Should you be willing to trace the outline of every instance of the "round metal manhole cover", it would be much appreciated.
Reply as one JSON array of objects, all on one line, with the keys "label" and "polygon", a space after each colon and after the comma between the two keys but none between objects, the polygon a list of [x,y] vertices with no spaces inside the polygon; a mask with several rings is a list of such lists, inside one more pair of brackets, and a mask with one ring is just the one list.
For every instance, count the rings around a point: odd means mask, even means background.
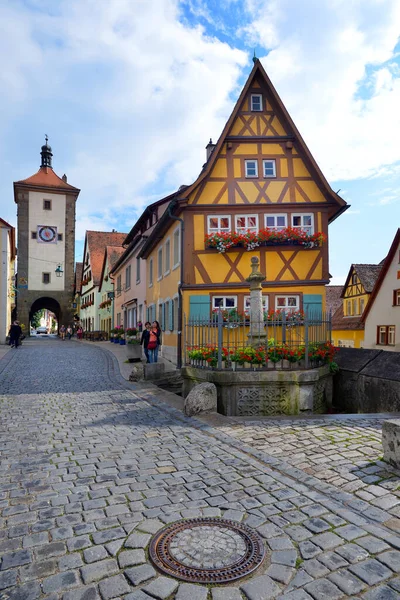
[{"label": "round metal manhole cover", "polygon": [[265,558],[265,547],[262,539],[255,531],[244,525],[234,521],[215,518],[199,518],[179,521],[165,527],[152,538],[149,548],[150,557],[155,566],[168,575],[185,581],[199,583],[227,583],[246,576],[258,568]]}]

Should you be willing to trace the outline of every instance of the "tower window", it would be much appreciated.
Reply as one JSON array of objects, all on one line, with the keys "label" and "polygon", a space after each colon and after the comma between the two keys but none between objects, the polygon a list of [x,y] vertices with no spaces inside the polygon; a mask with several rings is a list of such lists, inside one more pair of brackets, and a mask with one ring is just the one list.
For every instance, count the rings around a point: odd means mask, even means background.
[{"label": "tower window", "polygon": [[58,241],[63,241],[63,234],[59,233],[57,237],[58,239]]},{"label": "tower window", "polygon": [[52,202],[53,201],[44,199],[43,202],[43,209],[46,210],[51,210],[52,208]]},{"label": "tower window", "polygon": [[42,275],[42,282],[45,284],[49,284],[50,282],[50,273],[43,272]]},{"label": "tower window", "polygon": [[31,239],[37,239],[37,233],[36,231],[32,231],[31,234]]}]

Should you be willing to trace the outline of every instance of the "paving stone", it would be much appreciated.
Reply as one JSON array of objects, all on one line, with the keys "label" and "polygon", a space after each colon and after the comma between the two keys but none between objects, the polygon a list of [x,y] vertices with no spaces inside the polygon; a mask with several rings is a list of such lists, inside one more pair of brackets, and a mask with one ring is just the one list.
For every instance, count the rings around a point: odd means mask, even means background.
[{"label": "paving stone", "polygon": [[19,551],[3,555],[0,569],[3,571],[15,567],[27,564],[32,562],[32,555],[30,551],[24,549]]},{"label": "paving stone", "polygon": [[272,598],[276,598],[281,592],[280,588],[268,575],[264,575],[255,578],[248,582],[240,585],[240,589],[245,595],[248,600],[269,600]]},{"label": "paving stone", "polygon": [[120,568],[124,568],[130,566],[135,566],[146,562],[146,557],[144,551],[141,549],[134,549],[136,550],[125,551],[121,552],[118,556],[118,560]]},{"label": "paving stone", "polygon": [[292,568],[284,565],[278,564],[273,564],[267,569],[266,574],[274,580],[280,583],[287,585],[293,576],[295,570]]},{"label": "paving stone", "polygon": [[149,596],[140,590],[139,590],[132,592],[125,596],[124,599],[125,600],[149,600]]},{"label": "paving stone", "polygon": [[131,591],[131,587],[126,580],[124,576],[121,574],[102,580],[99,584],[99,588],[101,596],[103,600],[109,600],[130,592]]},{"label": "paving stone", "polygon": [[164,527],[164,525],[161,521],[154,519],[146,519],[138,524],[137,529],[141,532],[149,533],[150,534],[154,534],[163,527]]},{"label": "paving stone", "polygon": [[348,541],[351,541],[357,538],[367,535],[366,531],[355,525],[345,525],[347,526],[340,527],[335,530],[335,533]]},{"label": "paving stone", "polygon": [[42,585],[43,593],[60,592],[80,585],[80,579],[77,571],[68,571],[51,576],[43,580]]},{"label": "paving stone", "polygon": [[400,551],[391,550],[393,551],[389,551],[376,555],[376,559],[383,563],[393,571],[397,573],[400,573]]},{"label": "paving stone", "polygon": [[121,548],[124,542],[124,540],[123,539],[119,539],[108,543],[104,545],[106,549],[112,556],[116,556]]},{"label": "paving stone", "polygon": [[327,579],[319,579],[315,581],[310,583],[305,586],[305,590],[316,600],[337,600],[342,599],[344,595],[342,591],[335,585]]},{"label": "paving stone", "polygon": [[278,597],[278,600],[312,600],[312,597],[303,590],[295,590],[291,592],[290,592]]},{"label": "paving stone", "polygon": [[349,570],[369,585],[374,585],[392,576],[392,571],[376,560],[372,559],[357,564],[349,566]]},{"label": "paving stone", "polygon": [[29,548],[31,547],[43,545],[48,543],[49,541],[49,537],[47,532],[40,532],[29,536],[25,536],[23,539],[23,548]]},{"label": "paving stone", "polygon": [[151,534],[148,534],[132,533],[125,542],[125,547],[132,548],[145,548],[149,543],[151,538]]},{"label": "paving stone", "polygon": [[66,553],[66,545],[62,542],[52,542],[43,546],[35,548],[35,554],[38,559],[43,560],[54,557],[60,556]]},{"label": "paving stone", "polygon": [[313,542],[324,550],[329,550],[335,548],[340,545],[344,544],[344,540],[335,534],[331,532],[325,533],[313,537]]},{"label": "paving stone", "polygon": [[43,598],[43,600],[58,600],[58,594],[56,597],[52,595],[43,597],[41,593],[41,589],[39,583],[35,582],[32,582],[20,585],[12,589],[7,589],[4,595],[0,596],[1,600],[36,600],[39,598]]},{"label": "paving stone", "polygon": [[85,584],[88,584],[113,575],[119,571],[119,569],[116,560],[112,559],[107,559],[92,564],[83,566],[80,570],[81,572],[82,578]]},{"label": "paving stone", "polygon": [[208,595],[208,588],[200,586],[187,583],[183,583],[179,585],[178,591],[175,597],[175,600],[206,600]]},{"label": "paving stone", "polygon": [[81,536],[77,536],[66,541],[67,547],[70,552],[78,551],[87,548],[93,544],[91,542],[88,535],[83,535]]},{"label": "paving stone", "polygon": [[16,585],[17,577],[17,570],[9,570],[4,572],[0,572],[0,590],[2,590],[13,586]]},{"label": "paving stone", "polygon": [[[287,537],[285,536],[283,537],[277,538],[273,538],[269,539],[267,543],[271,550],[290,550],[294,548],[293,542]],[[320,549],[317,550],[320,551]]]},{"label": "paving stone", "polygon": [[286,550],[282,551],[276,551],[272,552],[270,560],[271,560],[271,563],[276,563],[288,566],[293,567],[295,566],[298,555],[296,550]]},{"label": "paving stone", "polygon": [[53,560],[40,561],[27,565],[21,567],[19,572],[21,581],[24,582],[33,580],[38,579],[42,579],[52,574],[56,571],[57,567],[57,562],[54,558]]},{"label": "paving stone", "polygon": [[345,593],[350,596],[354,595],[359,593],[366,588],[366,584],[362,581],[353,575],[346,569],[341,569],[329,575],[329,580],[335,584]]},{"label": "paving stone", "polygon": [[67,555],[60,558],[58,563],[60,571],[64,571],[72,569],[78,568],[83,565],[83,561],[81,555],[78,553],[73,553]]},{"label": "paving stone", "polygon": [[346,559],[348,562],[353,563],[359,562],[369,557],[369,555],[367,551],[356,544],[348,544],[337,548],[336,551],[339,555]]},{"label": "paving stone", "polygon": [[221,588],[212,588],[211,592],[212,596],[212,600],[242,600],[242,596],[239,589],[230,587],[223,587],[225,588],[219,587]]},{"label": "paving stone", "polygon": [[125,570],[126,577],[130,580],[133,585],[138,585],[156,576],[156,572],[153,567],[149,564],[145,564],[139,566],[130,568]]},{"label": "paving stone", "polygon": [[303,569],[299,569],[295,575],[294,576],[287,588],[287,590],[289,590],[293,588],[299,588],[312,581],[314,579]]},{"label": "paving stone", "polygon": [[68,592],[62,595],[62,600],[100,600],[100,596],[97,590],[94,586],[87,586],[75,589],[74,591]]},{"label": "paving stone", "polygon": [[319,555],[318,558],[319,561],[330,570],[335,570],[349,565],[349,562],[341,556],[335,552],[326,552],[326,553]]},{"label": "paving stone", "polygon": [[92,537],[95,544],[105,544],[111,541],[126,537],[126,533],[122,527],[115,527],[111,529],[107,529],[103,531],[98,531],[93,533]]},{"label": "paving stone", "polygon": [[387,544],[382,540],[368,534],[367,536],[357,539],[357,544],[365,549],[372,554],[376,554],[390,548],[388,544]]},{"label": "paving stone", "polygon": [[299,543],[299,547],[300,553],[303,559],[307,560],[313,558],[317,555],[321,553],[321,548],[317,546],[310,541],[304,541]]},{"label": "paving stone", "polygon": [[180,583],[173,579],[161,576],[159,577],[142,589],[151,596],[159,600],[165,600],[171,596],[175,591]]},{"label": "paving stone", "polygon": [[83,551],[83,553],[84,559],[86,563],[92,563],[109,557],[108,553],[104,546],[96,546],[94,547],[88,548]]},{"label": "paving stone", "polygon": [[329,569],[324,566],[319,560],[315,559],[311,559],[303,562],[302,564],[303,568],[307,571],[308,574],[314,578],[322,577],[329,574]]},{"label": "paving stone", "polygon": [[362,597],[365,600],[399,600],[400,595],[395,591],[391,588],[387,586],[379,586],[365,593]]}]

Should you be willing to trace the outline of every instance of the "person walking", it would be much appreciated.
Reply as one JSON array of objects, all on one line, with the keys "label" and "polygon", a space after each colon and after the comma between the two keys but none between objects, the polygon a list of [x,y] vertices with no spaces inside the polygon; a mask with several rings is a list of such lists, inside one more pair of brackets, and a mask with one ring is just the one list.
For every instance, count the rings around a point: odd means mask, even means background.
[{"label": "person walking", "polygon": [[78,340],[81,340],[83,336],[83,329],[80,325],[77,330],[77,336]]},{"label": "person walking", "polygon": [[140,344],[143,345],[144,355],[145,353],[146,359],[146,363],[150,363],[148,344],[150,337],[151,324],[148,320],[145,324],[145,328],[142,333],[141,338]]},{"label": "person walking", "polygon": [[147,346],[149,353],[149,357],[150,363],[157,363],[158,359],[158,352],[161,345],[161,329],[158,321],[153,321],[149,335],[149,341]]},{"label": "person walking", "polygon": [[20,326],[18,321],[16,320],[11,326],[9,332],[10,341],[9,342],[10,346],[13,347],[17,348],[20,344],[20,339],[22,335],[22,329]]},{"label": "person walking", "polygon": [[59,330],[60,336],[62,340],[65,340],[66,329],[64,325],[62,325]]},{"label": "person walking", "polygon": [[70,340],[73,334],[73,331],[71,326],[69,325],[66,330],[66,333],[68,337],[68,340]]}]

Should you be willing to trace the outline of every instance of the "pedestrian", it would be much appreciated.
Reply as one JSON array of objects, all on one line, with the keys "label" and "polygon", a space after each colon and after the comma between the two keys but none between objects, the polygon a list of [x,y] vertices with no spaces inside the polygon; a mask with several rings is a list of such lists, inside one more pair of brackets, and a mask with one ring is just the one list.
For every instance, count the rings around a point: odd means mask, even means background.
[{"label": "pedestrian", "polygon": [[77,336],[78,340],[81,340],[83,336],[83,329],[80,325],[77,330]]},{"label": "pedestrian", "polygon": [[11,347],[13,347],[17,348],[20,343],[20,339],[22,335],[22,329],[20,326],[18,320],[14,321],[10,328],[9,333],[10,340],[9,343]]},{"label": "pedestrian", "polygon": [[158,359],[158,352],[161,345],[161,330],[158,321],[153,321],[149,334],[149,340],[147,346],[149,353],[149,357],[150,363],[157,363]]},{"label": "pedestrian", "polygon": [[140,344],[143,345],[144,353],[146,357],[146,363],[150,363],[148,344],[150,337],[151,324],[149,321],[145,322],[145,328],[142,333],[141,338]]},{"label": "pedestrian", "polygon": [[69,340],[70,340],[73,334],[73,331],[70,325],[69,325],[66,330],[66,334],[67,334]]},{"label": "pedestrian", "polygon": [[59,330],[60,336],[62,340],[65,340],[66,329],[64,325],[62,325]]}]

